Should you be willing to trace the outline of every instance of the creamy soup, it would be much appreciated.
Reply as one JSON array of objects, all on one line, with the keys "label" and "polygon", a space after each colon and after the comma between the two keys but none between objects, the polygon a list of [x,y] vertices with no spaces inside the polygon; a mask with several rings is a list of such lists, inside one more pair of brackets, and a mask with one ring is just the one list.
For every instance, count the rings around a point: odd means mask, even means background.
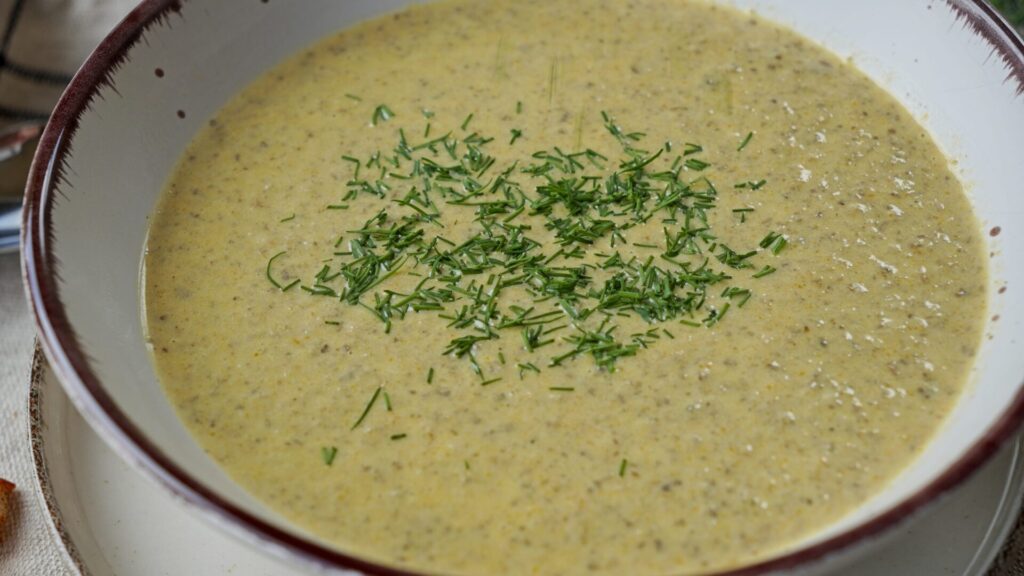
[{"label": "creamy soup", "polygon": [[979,342],[987,284],[983,243],[964,192],[931,138],[896,101],[851,66],[800,36],[748,14],[692,0],[440,2],[372,20],[327,38],[268,72],[226,104],[183,154],[153,219],[145,265],[146,324],[160,380],[183,421],[210,456],[252,494],[301,528],[348,552],[389,565],[455,574],[683,574],[737,566],[774,555],[834,522],[879,491],[920,452],[959,398]]}]

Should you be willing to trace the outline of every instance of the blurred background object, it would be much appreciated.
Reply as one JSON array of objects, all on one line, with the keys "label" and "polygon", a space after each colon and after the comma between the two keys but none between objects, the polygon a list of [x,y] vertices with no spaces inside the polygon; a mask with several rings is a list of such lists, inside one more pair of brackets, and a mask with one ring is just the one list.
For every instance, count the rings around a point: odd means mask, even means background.
[{"label": "blurred background object", "polygon": [[25,179],[34,149],[35,139],[66,84],[97,42],[135,3],[129,0],[0,0],[0,137],[0,253],[17,249],[21,199]]},{"label": "blurred background object", "polygon": [[43,124],[66,84],[100,38],[123,16],[131,2],[106,0],[0,0],[0,30],[4,31],[0,39],[0,133],[14,124]]},{"label": "blurred background object", "polygon": [[1024,31],[1024,0],[992,0],[992,4],[1020,31]]}]

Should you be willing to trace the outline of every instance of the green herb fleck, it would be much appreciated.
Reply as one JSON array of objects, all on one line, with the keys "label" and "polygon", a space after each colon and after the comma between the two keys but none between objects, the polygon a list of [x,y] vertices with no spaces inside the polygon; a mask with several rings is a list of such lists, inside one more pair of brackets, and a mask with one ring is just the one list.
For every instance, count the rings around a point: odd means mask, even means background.
[{"label": "green herb fleck", "polygon": [[549,83],[548,96],[549,102],[550,104],[553,100],[556,90],[558,74],[558,61],[557,57],[552,59],[550,67]]},{"label": "green herb fleck", "polygon": [[351,428],[353,430],[359,426],[363,422],[367,416],[383,390],[383,387],[378,387],[373,394],[371,398],[365,407],[364,410],[358,419]]},{"label": "green herb fleck", "polygon": [[382,122],[386,122],[395,116],[394,112],[387,106],[383,104],[376,106],[371,119],[371,125],[375,126]]},{"label": "green herb fleck", "polygon": [[283,251],[274,255],[268,260],[265,273],[267,278],[271,283],[274,286],[283,292],[289,289],[300,281],[296,280],[285,286],[281,285],[277,280],[275,280],[272,274],[272,266],[275,261],[276,260],[287,253],[287,251]]},{"label": "green herb fleck", "polygon": [[687,158],[684,163],[685,167],[691,170],[698,171],[702,171],[709,167],[710,164],[696,158]]},{"label": "green herb fleck", "polygon": [[321,447],[320,451],[323,462],[328,466],[332,465],[338,452],[337,447],[330,446],[332,447]]},{"label": "green herb fleck", "polygon": [[750,181],[741,183],[734,185],[734,188],[740,189],[747,188],[754,190],[758,190],[767,184],[767,180],[763,179],[757,181]]},{"label": "green herb fleck", "polygon": [[738,209],[733,209],[731,213],[739,214],[740,218],[740,223],[745,223],[747,218],[747,214],[753,212],[755,208],[740,208]]},{"label": "green herb fleck", "polygon": [[541,371],[537,366],[532,363],[526,362],[528,363],[518,363],[517,366],[519,369],[519,374],[521,380],[526,371],[531,371],[539,374]]},{"label": "green herb fleck", "polygon": [[738,147],[736,152],[742,151],[749,143],[754,136],[754,132],[749,132],[744,138]]},{"label": "green herb fleck", "polygon": [[759,244],[761,248],[771,251],[773,254],[778,255],[788,244],[788,240],[781,233],[771,232],[763,238]]},{"label": "green herb fleck", "polygon": [[703,147],[697,144],[687,142],[684,145],[684,156],[688,156],[690,155],[699,153],[703,151]]}]

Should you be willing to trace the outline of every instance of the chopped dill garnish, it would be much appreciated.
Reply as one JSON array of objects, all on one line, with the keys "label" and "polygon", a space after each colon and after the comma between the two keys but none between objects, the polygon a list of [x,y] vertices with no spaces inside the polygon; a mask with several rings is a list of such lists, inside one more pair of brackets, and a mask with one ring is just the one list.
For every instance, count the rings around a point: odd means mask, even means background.
[{"label": "chopped dill garnish", "polygon": [[732,211],[733,214],[739,214],[739,222],[741,223],[746,221],[746,215],[754,211],[754,208],[734,208]]},{"label": "chopped dill garnish", "polygon": [[362,98],[353,94],[347,93],[344,96],[355,101],[360,102],[362,101]]},{"label": "chopped dill garnish", "polygon": [[279,221],[281,223],[287,222],[295,219],[297,214],[293,213],[289,216],[284,218]]},{"label": "chopped dill garnish", "polygon": [[[503,366],[510,341],[534,358],[509,358],[523,379],[527,372],[541,373],[541,362],[552,368],[590,359],[601,371],[614,372],[618,363],[675,336],[659,324],[673,322],[696,328],[712,327],[752,299],[752,291],[736,283],[735,271],[756,270],[755,279],[777,271],[763,264],[760,250],[723,242],[712,214],[719,206],[719,193],[710,176],[683,172],[702,172],[712,166],[697,143],[645,145],[646,133],[624,129],[607,111],[600,112],[607,142],[584,143],[578,130],[575,148],[541,147],[522,159],[504,158],[489,146],[495,139],[470,129],[475,114],[466,115],[460,130],[432,130],[430,121],[421,138],[399,125],[393,145],[361,156],[341,156],[352,168],[350,179],[341,183],[340,202],[328,205],[328,210],[368,211],[365,222],[346,220],[326,259],[317,263],[309,282],[281,286],[272,272],[280,253],[267,262],[267,278],[280,290],[299,285],[304,293],[356,307],[377,318],[386,334],[414,314],[429,313],[447,322],[450,332],[437,351],[465,361],[484,387],[502,380],[485,375],[481,359],[495,356]],[[380,396],[391,411],[391,400],[382,387],[376,390],[352,429],[364,422]],[[786,237],[772,232],[759,247],[778,255],[786,245]],[[646,330],[628,334],[621,330],[625,317],[651,324]],[[470,227],[469,234],[446,232],[450,213]],[[663,241],[635,242],[653,225],[662,226]],[[373,125],[393,119],[394,111],[381,104],[374,112]],[[552,60],[549,99],[557,89],[559,61]],[[523,130],[510,128],[510,146],[522,139]],[[762,180],[736,186],[756,190],[766,183]],[[735,208],[741,223],[753,208]],[[434,378],[433,366],[426,373],[428,385]],[[585,112],[580,112],[576,127],[583,126]],[[422,108],[428,120],[435,114]]]},{"label": "chopped dill garnish", "polygon": [[738,147],[736,152],[742,151],[749,143],[754,136],[754,132],[749,132],[744,138]]},{"label": "chopped dill garnish", "polygon": [[529,362],[524,363],[518,363],[517,366],[519,369],[519,375],[521,379],[522,379],[525,372],[530,371],[540,374],[541,370],[537,366]]},{"label": "chopped dill garnish", "polygon": [[390,412],[392,411],[392,405],[389,394],[385,391],[384,390],[383,395],[385,406],[387,411]]},{"label": "chopped dill garnish", "polygon": [[386,122],[395,116],[394,112],[386,105],[382,104],[375,107],[371,120],[371,125],[375,126],[382,122]]},{"label": "chopped dill garnish", "polygon": [[353,430],[357,428],[365,419],[380,395],[384,389],[382,387],[378,387],[374,392],[369,401],[366,405],[361,415],[353,425],[351,428]]},{"label": "chopped dill garnish", "polygon": [[621,460],[618,473],[620,477],[624,477],[626,473],[628,465],[628,461],[625,458]]},{"label": "chopped dill garnish", "polygon": [[722,292],[721,296],[730,300],[730,301],[736,298],[740,299],[738,306],[741,307],[752,297],[752,292],[748,289],[732,286]]},{"label": "chopped dill garnish", "polygon": [[778,255],[788,244],[788,240],[781,233],[771,232],[763,238],[759,244],[761,248],[771,251],[773,254]]},{"label": "chopped dill garnish", "polygon": [[552,59],[550,67],[548,94],[549,105],[553,100],[556,90],[558,74],[558,58],[556,57]]},{"label": "chopped dill garnish", "polygon": [[684,162],[684,166],[688,169],[696,171],[703,171],[711,165],[710,164],[696,158],[687,158]]},{"label": "chopped dill garnish", "polygon": [[704,321],[707,326],[711,326],[716,324],[724,318],[731,307],[731,302],[726,302],[721,309],[713,309],[709,315]]},{"label": "chopped dill garnish", "polygon": [[767,184],[767,180],[763,179],[755,182],[751,181],[741,183],[734,185],[734,188],[739,189],[748,188],[752,190],[757,190]]},{"label": "chopped dill garnish", "polygon": [[356,158],[351,156],[346,155],[341,157],[342,159],[355,165],[353,177],[354,180],[358,180],[362,164],[360,160]]},{"label": "chopped dill garnish", "polygon": [[329,447],[324,446],[320,448],[321,457],[323,461],[326,466],[331,466],[336,458],[338,452],[338,448],[333,446]]},{"label": "chopped dill garnish", "polygon": [[394,441],[401,440],[407,437],[407,433],[398,433],[400,434],[395,434],[390,436],[390,440]]},{"label": "chopped dill garnish", "polygon": [[329,325],[336,326],[340,326],[342,322],[331,320],[328,320],[324,321],[324,324]]},{"label": "chopped dill garnish", "polygon": [[571,392],[575,390],[575,387],[554,386],[549,388],[550,391],[559,392]]},{"label": "chopped dill garnish", "polygon": [[281,285],[277,280],[275,280],[272,274],[272,266],[275,261],[276,260],[287,253],[287,251],[281,251],[270,258],[267,263],[265,273],[266,277],[270,282],[274,286],[283,292],[299,281],[297,280],[292,283],[286,286]]}]

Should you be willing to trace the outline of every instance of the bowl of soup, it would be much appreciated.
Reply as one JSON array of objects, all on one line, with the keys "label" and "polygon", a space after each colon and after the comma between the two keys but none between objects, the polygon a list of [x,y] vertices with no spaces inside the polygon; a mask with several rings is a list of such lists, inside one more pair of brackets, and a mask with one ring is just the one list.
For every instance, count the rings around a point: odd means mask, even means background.
[{"label": "bowl of soup", "polygon": [[123,457],[216,525],[276,555],[316,569],[381,574],[823,574],[859,554],[966,478],[1016,430],[1022,409],[1024,311],[1012,294],[1024,284],[1024,271],[1010,263],[1024,240],[1014,221],[1021,212],[1024,64],[1022,42],[987,4],[979,0],[928,3],[656,0],[371,2],[145,1],[101,43],[70,84],[42,137],[28,186],[23,231],[24,273],[43,348],[75,406]]}]

